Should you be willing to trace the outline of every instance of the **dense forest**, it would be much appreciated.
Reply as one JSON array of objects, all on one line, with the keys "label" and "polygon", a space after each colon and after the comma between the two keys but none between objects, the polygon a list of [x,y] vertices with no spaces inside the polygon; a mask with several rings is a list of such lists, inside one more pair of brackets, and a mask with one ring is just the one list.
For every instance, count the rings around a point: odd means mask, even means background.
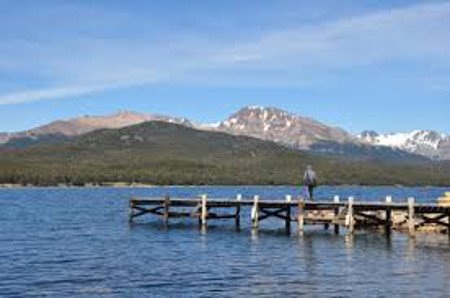
[{"label": "dense forest", "polygon": [[253,184],[265,185],[300,184],[302,172],[308,164],[314,165],[318,173],[321,184],[390,185],[450,185],[450,164],[446,162],[421,161],[413,162],[393,162],[360,157],[354,158],[295,151],[273,143],[243,136],[234,136],[223,133],[196,130],[180,125],[158,122],[148,122],[139,125],[118,129],[96,131],[69,140],[65,139],[55,142],[42,143],[22,148],[0,148],[0,183],[7,184],[37,185],[42,186],[64,184],[70,185],[103,184],[114,182],[139,183],[159,185],[203,185],[207,184],[226,185]]}]

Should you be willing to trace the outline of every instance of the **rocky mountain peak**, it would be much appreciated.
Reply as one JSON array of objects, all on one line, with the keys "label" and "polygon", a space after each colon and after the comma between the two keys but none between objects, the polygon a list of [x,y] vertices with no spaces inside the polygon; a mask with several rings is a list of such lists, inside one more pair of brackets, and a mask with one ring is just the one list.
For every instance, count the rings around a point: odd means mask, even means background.
[{"label": "rocky mountain peak", "polygon": [[375,142],[376,138],[380,135],[375,131],[371,130],[365,130],[359,135],[357,136],[364,142],[371,143]]},{"label": "rocky mountain peak", "polygon": [[378,137],[379,135],[376,131],[372,130],[366,130],[362,132],[360,136],[363,138],[369,137],[373,138],[374,137]]},{"label": "rocky mountain peak", "polygon": [[354,138],[349,134],[338,128],[333,128],[314,120],[296,115],[280,109],[271,107],[260,107],[250,106],[242,109],[220,124],[218,129],[228,133],[241,135],[245,135],[281,143],[298,148],[306,149],[314,143],[318,141],[327,141],[344,142]]},{"label": "rocky mountain peak", "polygon": [[441,142],[446,140],[448,138],[445,134],[439,133],[435,131],[425,130],[417,130],[413,132],[412,131],[411,137],[412,141],[417,142],[424,143],[437,149],[437,148]]},{"label": "rocky mountain peak", "polygon": [[280,128],[280,126],[290,126],[290,120],[293,120],[293,118],[298,118],[282,110],[276,108],[268,107],[262,107],[251,106],[243,108],[234,114],[221,124],[221,128],[227,129],[242,130],[246,128],[257,129],[261,129],[267,132],[272,126],[275,127]]}]

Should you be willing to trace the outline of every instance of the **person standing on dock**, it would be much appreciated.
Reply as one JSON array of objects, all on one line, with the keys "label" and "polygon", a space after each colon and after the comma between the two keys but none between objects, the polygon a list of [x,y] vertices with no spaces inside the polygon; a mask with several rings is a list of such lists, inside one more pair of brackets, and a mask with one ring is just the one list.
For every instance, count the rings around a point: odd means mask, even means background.
[{"label": "person standing on dock", "polygon": [[313,200],[314,198],[314,193],[313,195],[314,189],[317,185],[317,182],[316,173],[311,165],[308,165],[303,177],[303,181],[308,198],[308,199]]}]

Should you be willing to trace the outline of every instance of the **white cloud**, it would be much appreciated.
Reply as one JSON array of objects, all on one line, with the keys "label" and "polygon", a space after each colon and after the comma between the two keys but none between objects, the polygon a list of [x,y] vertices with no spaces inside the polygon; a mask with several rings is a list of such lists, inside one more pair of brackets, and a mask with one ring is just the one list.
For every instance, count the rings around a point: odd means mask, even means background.
[{"label": "white cloud", "polygon": [[141,38],[127,39],[78,38],[59,40],[27,40],[19,39],[0,41],[0,73],[13,73],[20,79],[21,75],[34,78],[43,87],[24,91],[11,90],[0,96],[0,105],[54,98],[70,97],[134,85],[162,82],[183,82],[207,84],[284,84],[291,85],[325,83],[329,80],[339,79],[335,72],[351,70],[356,73],[359,68],[376,68],[388,77],[393,68],[418,82],[424,76],[424,84],[430,81],[429,77],[436,77],[436,68],[447,77],[450,69],[450,3],[440,3],[414,6],[353,17],[328,23],[298,26],[285,30],[274,29],[245,42],[197,37],[175,36],[158,40]]},{"label": "white cloud", "polygon": [[15,104],[55,98],[63,98],[85,94],[105,90],[105,87],[97,86],[87,87],[89,86],[80,86],[78,87],[66,87],[43,89],[35,90],[31,90],[3,95],[0,100],[0,104]]},{"label": "white cloud", "polygon": [[268,64],[290,66],[294,64],[305,66],[312,66],[345,68],[362,65],[370,65],[374,63],[399,59],[424,59],[444,61],[449,66],[450,58],[450,3],[422,5],[382,12],[346,19],[331,23],[307,26],[269,33],[263,36],[258,40],[228,48],[218,57],[219,61],[226,61],[230,62],[239,61],[239,57],[253,57],[255,65],[264,65]]}]

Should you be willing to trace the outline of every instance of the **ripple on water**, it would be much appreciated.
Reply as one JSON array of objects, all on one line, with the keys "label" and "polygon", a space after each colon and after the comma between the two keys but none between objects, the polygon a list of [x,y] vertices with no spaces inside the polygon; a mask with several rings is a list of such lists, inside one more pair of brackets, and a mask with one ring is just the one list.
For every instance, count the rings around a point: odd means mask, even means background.
[{"label": "ripple on water", "polygon": [[[101,188],[91,189],[42,189],[0,190],[0,296],[135,296],[153,294],[164,296],[223,296],[228,297],[257,295],[264,296],[382,296],[393,295],[446,296],[450,283],[450,248],[447,236],[433,235],[420,235],[414,241],[396,232],[390,240],[374,232],[359,232],[353,237],[337,236],[316,227],[308,227],[302,238],[296,235],[286,236],[282,223],[275,221],[262,222],[259,233],[251,233],[247,213],[243,214],[243,229],[237,233],[233,223],[212,223],[205,234],[199,231],[196,220],[172,220],[168,228],[161,225],[160,221],[150,218],[130,225],[127,220],[127,206],[130,195],[161,196],[168,192],[177,196],[187,197],[207,193],[212,197],[233,197],[240,192],[247,198],[259,193],[262,198],[281,197],[288,193],[299,195],[302,189],[287,187],[177,187],[172,188],[116,189]],[[389,194],[394,194],[394,200],[403,200],[412,195],[423,201],[431,200],[443,192],[438,188],[388,188],[324,187],[319,189],[318,196],[330,198],[336,193],[343,197],[353,195],[370,200],[378,200]]]}]

